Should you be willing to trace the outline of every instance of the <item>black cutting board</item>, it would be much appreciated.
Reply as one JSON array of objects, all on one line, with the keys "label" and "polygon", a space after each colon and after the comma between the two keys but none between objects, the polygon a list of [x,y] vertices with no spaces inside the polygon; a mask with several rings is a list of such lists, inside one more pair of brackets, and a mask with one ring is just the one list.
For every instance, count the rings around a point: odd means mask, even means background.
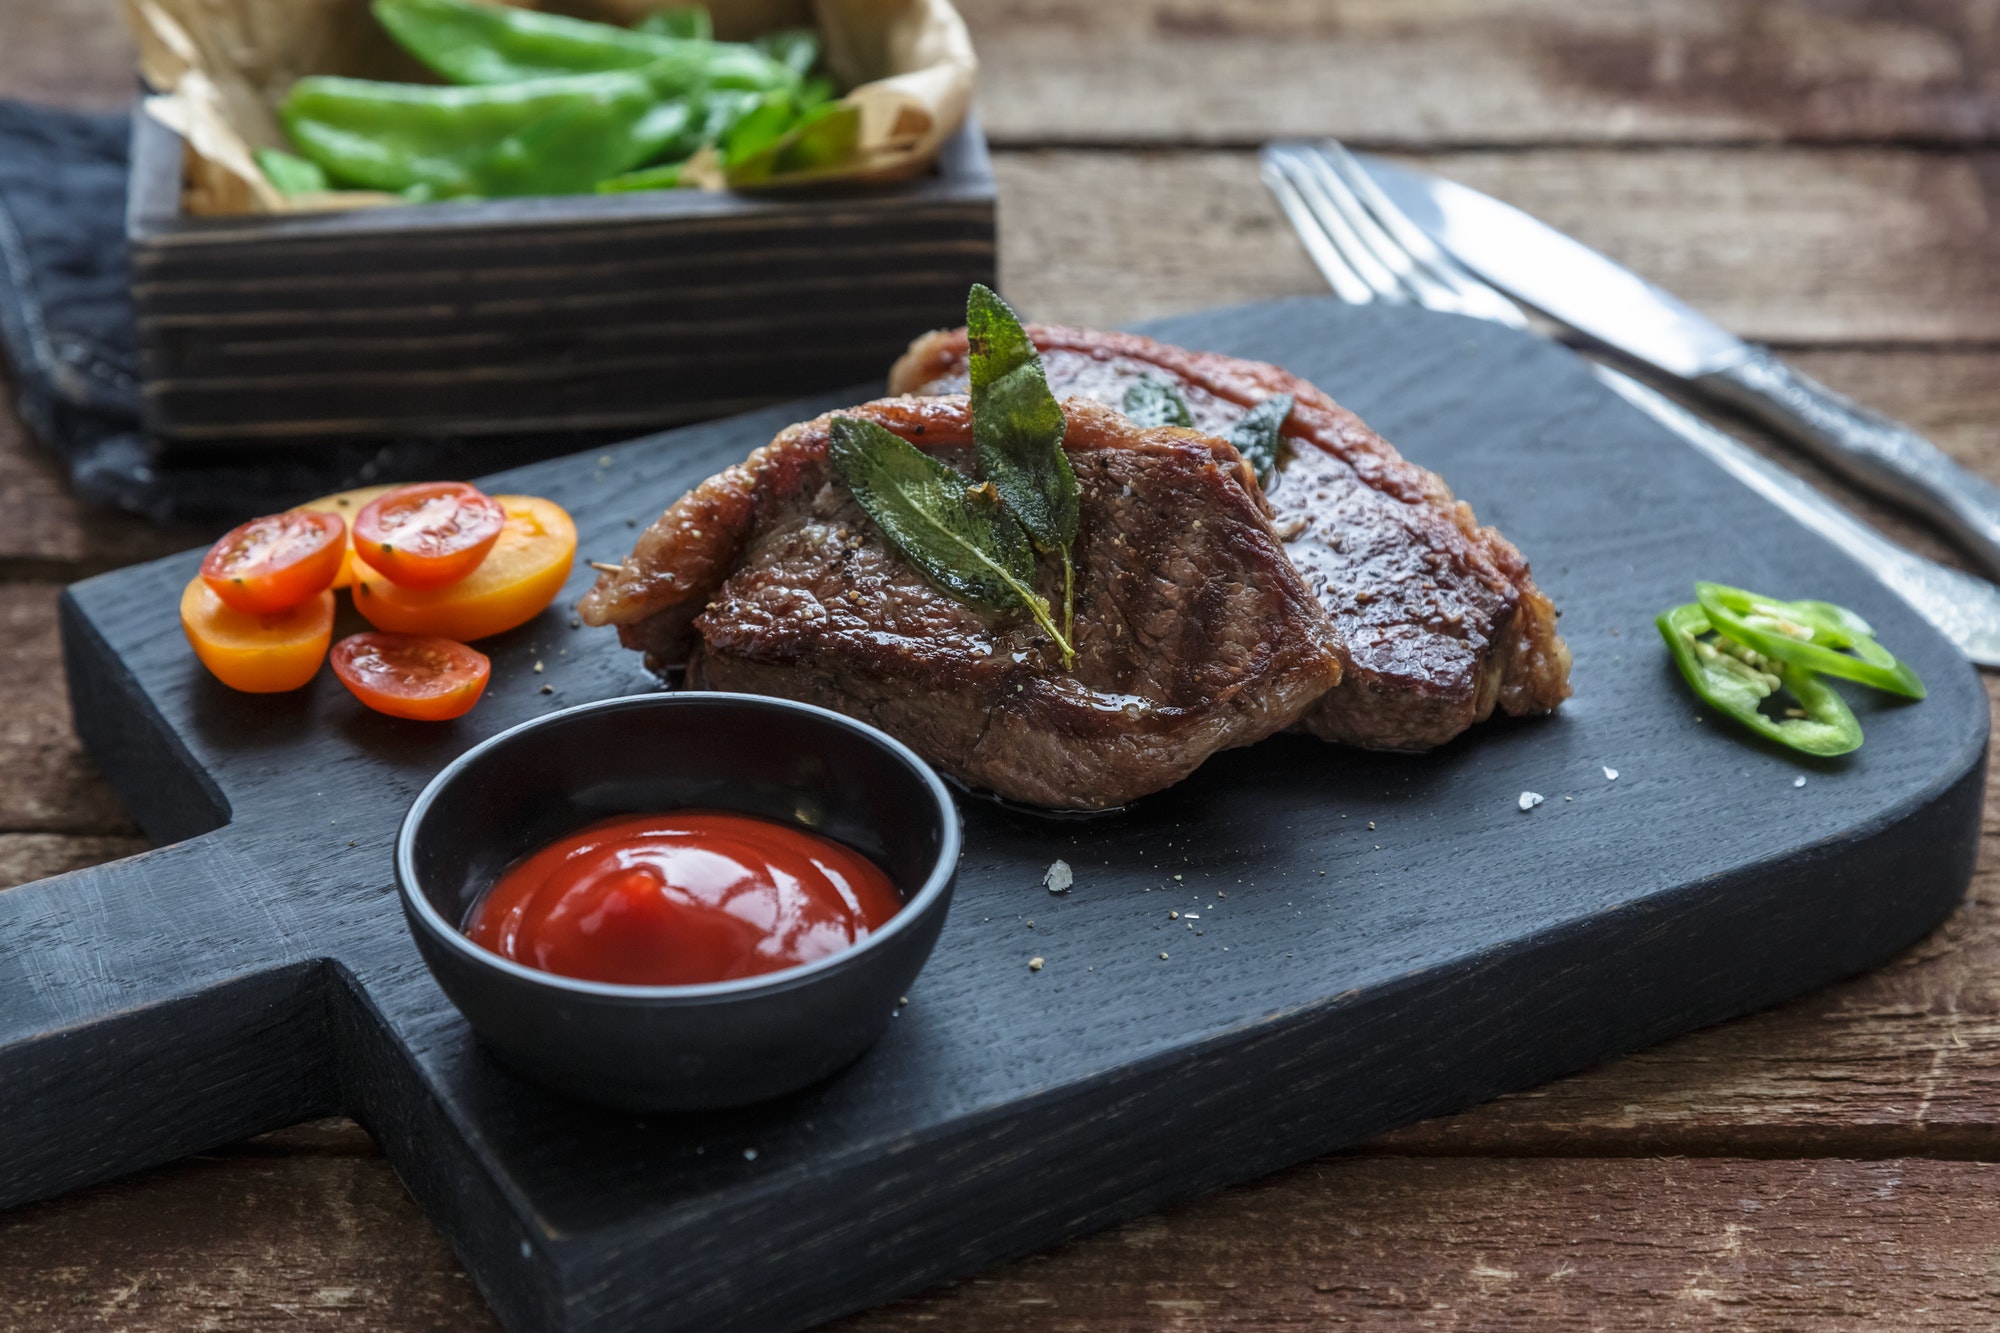
[{"label": "black cutting board", "polygon": [[[1868,575],[1602,387],[1567,352],[1505,329],[1434,314],[1297,300],[1170,319],[1151,330],[1174,341],[1277,362],[1321,384],[1454,486],[1528,553],[1575,652],[1575,697],[1555,718],[1492,724],[1430,756],[1360,754],[1289,736],[1215,758],[1190,780],[1117,816],[1061,823],[966,800],[967,849],[957,899],[935,955],[878,1048],[811,1093],[747,1113],[637,1119],[572,1104],[507,1076],[482,1052],[419,962],[392,891],[390,845],[402,811],[432,773],[480,737],[566,704],[658,687],[608,633],[575,629],[565,608],[591,577],[582,567],[556,610],[496,641],[487,700],[459,724],[414,726],[363,712],[328,675],[288,698],[233,695],[197,667],[174,621],[195,552],[77,584],[62,607],[76,725],[160,850],[0,895],[0,1204],[31,1200],[308,1116],[346,1110],[363,1120],[511,1329],[795,1328],[1792,995],[1886,958],[1944,917],[1968,884],[1979,834],[1988,712],[1980,681],[1947,644]],[[1702,577],[1856,606],[1931,685],[1915,707],[1850,690],[1869,737],[1854,757],[1813,763],[1744,738],[1699,707],[1673,676],[1650,619]],[[506,474],[488,488],[547,494],[576,514],[585,557],[617,559],[664,503],[828,400],[716,422]],[[1039,882],[1057,856],[1076,868],[1075,890],[1056,899]]]}]

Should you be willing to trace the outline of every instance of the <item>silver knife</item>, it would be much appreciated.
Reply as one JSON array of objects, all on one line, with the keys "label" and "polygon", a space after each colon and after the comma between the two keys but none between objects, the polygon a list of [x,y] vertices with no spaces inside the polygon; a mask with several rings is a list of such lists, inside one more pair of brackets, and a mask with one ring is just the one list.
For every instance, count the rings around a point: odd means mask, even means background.
[{"label": "silver knife", "polygon": [[1990,571],[2000,575],[2000,488],[1962,467],[1914,431],[1867,410],[1789,366],[1767,349],[1736,337],[1670,294],[1516,208],[1446,179],[1368,155],[1354,155],[1385,194],[1448,253],[1490,284],[1601,345],[1683,385],[1695,395],[1748,413],[1869,490],[1907,506],[1935,522]]}]

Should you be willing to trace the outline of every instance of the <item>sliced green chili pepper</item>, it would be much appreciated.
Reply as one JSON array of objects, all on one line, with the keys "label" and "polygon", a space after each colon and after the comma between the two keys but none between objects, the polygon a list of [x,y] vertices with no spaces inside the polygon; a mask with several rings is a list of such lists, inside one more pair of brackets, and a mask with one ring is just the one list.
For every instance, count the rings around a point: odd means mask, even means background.
[{"label": "sliced green chili pepper", "polygon": [[422,186],[433,196],[565,193],[591,189],[596,181],[627,171],[658,156],[675,135],[686,132],[688,112],[663,105],[648,68],[486,87],[434,87],[315,76],[297,82],[279,112],[293,142],[337,183],[398,192]]},{"label": "sliced green chili pepper", "polygon": [[[1787,662],[1777,661],[1725,638],[1709,644],[1700,637],[1713,629],[1700,603],[1690,603],[1659,614],[1656,623],[1679,670],[1697,696],[1711,707],[1765,737],[1804,753],[1826,757],[1851,752],[1862,744],[1862,728],[1844,699],[1810,670]],[[1759,705],[1782,687],[1796,699],[1803,717],[1767,718]]]},{"label": "sliced green chili pepper", "polygon": [[489,85],[668,64],[676,71],[671,86],[661,86],[662,96],[704,87],[737,87],[759,90],[795,87],[800,77],[787,65],[747,44],[715,42],[663,35],[505,5],[477,3],[472,0],[375,0],[374,14],[395,39],[416,58],[455,84]]},{"label": "sliced green chili pepper", "polygon": [[1874,640],[1864,619],[1845,609],[1825,602],[1787,602],[1745,590],[1701,581],[1694,588],[1706,618],[1719,633],[1770,658],[1913,699],[1924,699],[1927,691],[1917,674]]},{"label": "sliced green chili pepper", "polygon": [[267,179],[281,194],[291,195],[328,191],[331,187],[325,172],[317,163],[284,151],[270,148],[262,148],[255,151],[255,160]]}]

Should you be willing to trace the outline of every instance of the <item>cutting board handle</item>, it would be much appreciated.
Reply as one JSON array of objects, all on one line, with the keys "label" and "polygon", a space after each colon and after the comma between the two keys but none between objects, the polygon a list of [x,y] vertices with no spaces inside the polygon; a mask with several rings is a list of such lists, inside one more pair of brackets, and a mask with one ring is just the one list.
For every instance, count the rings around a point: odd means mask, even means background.
[{"label": "cutting board handle", "polygon": [[288,936],[259,868],[232,850],[227,831],[0,893],[0,1132],[0,1209],[43,1197],[337,1109],[339,1098],[327,1017],[332,966],[321,959],[285,956]]}]

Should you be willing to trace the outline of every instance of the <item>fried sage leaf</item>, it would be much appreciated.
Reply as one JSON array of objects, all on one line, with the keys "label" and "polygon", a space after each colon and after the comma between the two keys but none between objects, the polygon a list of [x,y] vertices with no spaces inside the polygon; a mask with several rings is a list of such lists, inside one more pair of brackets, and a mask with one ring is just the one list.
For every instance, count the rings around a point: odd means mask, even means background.
[{"label": "fried sage leaf", "polygon": [[1040,549],[1048,553],[1067,546],[1077,531],[1080,489],[1062,446],[1067,420],[1047,384],[1040,356],[1011,308],[991,289],[975,283],[968,294],[967,317],[971,411],[974,439],[981,469]]},{"label": "fried sage leaf", "polygon": [[1064,627],[1073,625],[1074,577],[1070,551],[1079,523],[1080,488],[1062,445],[1067,421],[1048,386],[1039,354],[1011,308],[990,288],[975,283],[968,293],[967,314],[970,401],[974,439],[981,471],[1043,554],[1060,554],[1064,575]]},{"label": "fried sage leaf", "polygon": [[941,590],[965,603],[991,610],[1026,608],[1057,645],[1067,664],[1074,657],[1072,648],[1053,623],[1048,603],[1033,590],[1034,557],[1027,535],[990,485],[978,485],[878,424],[848,417],[835,417],[830,426],[830,455],[836,472],[896,549]]},{"label": "fried sage leaf", "polygon": [[1227,438],[1249,464],[1262,483],[1268,484],[1278,462],[1282,427],[1295,403],[1291,395],[1277,394],[1265,399],[1254,407],[1231,428]]},{"label": "fried sage leaf", "polygon": [[1122,403],[1123,414],[1142,427],[1172,426],[1193,427],[1192,416],[1183,396],[1174,384],[1146,375],[1127,386]]}]

